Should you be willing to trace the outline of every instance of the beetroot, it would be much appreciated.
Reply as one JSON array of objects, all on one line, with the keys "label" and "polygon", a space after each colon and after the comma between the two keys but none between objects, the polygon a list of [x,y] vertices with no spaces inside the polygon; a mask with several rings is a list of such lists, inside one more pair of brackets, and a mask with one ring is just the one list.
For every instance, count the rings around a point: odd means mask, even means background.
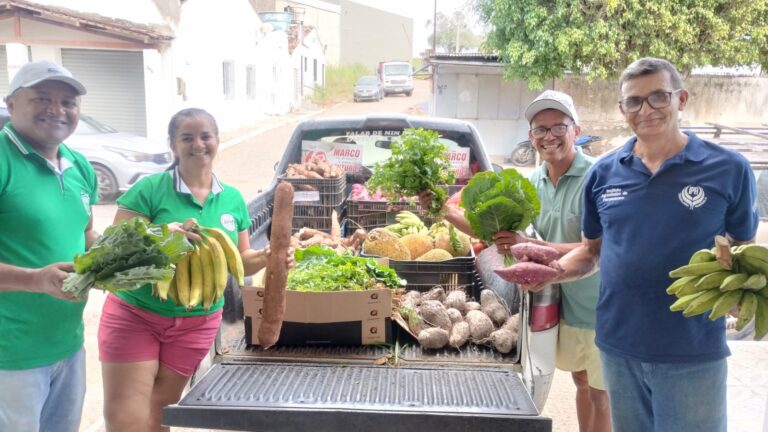
[{"label": "beetroot", "polygon": [[528,285],[537,284],[551,280],[558,276],[560,272],[556,269],[546,265],[540,264],[533,262],[528,261],[524,262],[519,262],[507,268],[494,270],[494,272],[507,281],[519,284]]},{"label": "beetroot", "polygon": [[510,247],[510,253],[517,259],[521,261],[530,261],[541,264],[548,264],[559,257],[559,252],[553,248],[529,242],[525,243],[518,243]]}]

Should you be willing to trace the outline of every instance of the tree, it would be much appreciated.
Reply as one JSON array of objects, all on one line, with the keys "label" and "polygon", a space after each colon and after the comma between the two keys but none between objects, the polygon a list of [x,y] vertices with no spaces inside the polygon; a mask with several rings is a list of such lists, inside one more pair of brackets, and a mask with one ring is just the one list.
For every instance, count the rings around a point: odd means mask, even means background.
[{"label": "tree", "polygon": [[[460,52],[470,50],[476,50],[480,47],[482,40],[482,36],[478,35],[473,29],[475,25],[471,7],[456,10],[450,17],[441,12],[437,12],[436,17],[436,50],[446,52]],[[434,28],[432,20],[428,20],[425,25],[430,31]],[[432,46],[433,35],[431,33],[428,38],[429,46]]]},{"label": "tree", "polygon": [[614,78],[632,61],[647,56],[666,58],[685,73],[698,66],[730,66],[758,65],[768,71],[768,0],[477,0],[476,11],[490,27],[485,48],[497,53],[507,64],[505,77],[528,80],[530,88],[542,88],[545,81],[563,76],[566,71],[582,72],[589,78]]}]

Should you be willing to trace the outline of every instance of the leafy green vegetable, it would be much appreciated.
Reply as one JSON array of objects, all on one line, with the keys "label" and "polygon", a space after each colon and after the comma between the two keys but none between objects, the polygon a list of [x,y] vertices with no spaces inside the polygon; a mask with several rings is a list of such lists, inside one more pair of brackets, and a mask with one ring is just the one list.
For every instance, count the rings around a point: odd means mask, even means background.
[{"label": "leafy green vegetable", "polygon": [[78,298],[83,298],[88,289],[95,287],[109,290],[136,289],[147,283],[170,280],[173,275],[173,264],[177,262],[188,252],[192,250],[192,246],[181,233],[170,234],[166,226],[151,226],[143,218],[133,218],[107,228],[102,236],[98,238],[87,252],[77,255],[74,259],[75,273],[69,275],[65,280],[62,290],[74,293]]},{"label": "leafy green vegetable", "polygon": [[468,183],[462,192],[461,205],[465,210],[465,215],[473,231],[478,238],[487,242],[492,242],[494,235],[502,230],[511,231],[524,230],[538,215],[540,211],[540,203],[534,186],[530,181],[513,169],[506,169],[499,172],[485,172],[477,173]]},{"label": "leafy green vegetable", "polygon": [[392,143],[391,154],[387,160],[375,164],[372,177],[368,181],[366,185],[369,190],[381,189],[386,195],[405,197],[417,195],[427,190],[433,191],[433,199],[429,211],[435,215],[439,214],[447,198],[447,193],[439,185],[449,185],[455,183],[455,174],[448,158],[446,147],[440,142],[437,132],[423,129],[406,129],[400,137]]},{"label": "leafy green vegetable", "polygon": [[287,290],[314,292],[343,291],[358,291],[376,288],[380,284],[391,288],[405,285],[405,281],[397,276],[396,272],[392,269],[378,265],[372,258],[361,258],[346,254],[341,256],[328,247],[320,245],[314,245],[304,249],[296,249],[295,254],[296,267],[288,273]]}]

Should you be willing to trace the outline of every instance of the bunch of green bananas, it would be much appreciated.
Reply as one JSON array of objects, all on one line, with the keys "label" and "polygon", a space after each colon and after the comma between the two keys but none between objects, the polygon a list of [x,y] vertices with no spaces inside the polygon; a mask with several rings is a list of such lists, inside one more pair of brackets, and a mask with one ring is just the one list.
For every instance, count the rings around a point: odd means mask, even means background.
[{"label": "bunch of green bananas", "polygon": [[399,213],[395,216],[397,223],[386,226],[386,229],[393,232],[399,236],[404,236],[410,234],[428,234],[429,231],[423,221],[415,214],[409,211],[399,211]]},{"label": "bunch of green bananas", "polygon": [[239,251],[228,235],[218,228],[208,228],[196,226],[190,230],[201,236],[201,241],[193,242],[194,250],[186,255],[176,264],[175,275],[170,282],[162,282],[155,284],[153,292],[163,300],[172,299],[176,304],[184,306],[189,310],[201,304],[206,311],[221,298],[226,287],[228,271],[234,276],[241,287],[244,283],[244,270],[242,260]]},{"label": "bunch of green bananas", "polygon": [[735,328],[741,331],[754,317],[755,321],[755,340],[761,340],[768,332],[768,248],[760,245],[751,244],[730,247],[732,265],[730,269],[717,260],[715,248],[699,250],[693,254],[688,264],[671,271],[669,276],[676,279],[667,289],[667,294],[674,295],[678,298],[670,307],[670,311],[682,311],[685,317],[697,316],[710,310],[709,317],[713,321],[725,315],[733,308],[740,304],[740,309]]}]

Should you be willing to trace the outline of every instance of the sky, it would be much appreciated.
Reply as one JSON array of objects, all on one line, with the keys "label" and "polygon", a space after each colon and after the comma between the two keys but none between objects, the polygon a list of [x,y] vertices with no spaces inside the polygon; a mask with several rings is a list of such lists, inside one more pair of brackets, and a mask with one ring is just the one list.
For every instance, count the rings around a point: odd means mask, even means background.
[{"label": "sky", "polygon": [[431,25],[428,29],[425,25],[426,22],[433,19],[435,4],[437,5],[437,11],[450,16],[455,10],[460,8],[467,0],[433,0],[353,0],[351,1],[384,10],[393,13],[413,18],[414,34],[414,56],[418,56],[423,50],[429,47],[427,39],[432,31]]}]

